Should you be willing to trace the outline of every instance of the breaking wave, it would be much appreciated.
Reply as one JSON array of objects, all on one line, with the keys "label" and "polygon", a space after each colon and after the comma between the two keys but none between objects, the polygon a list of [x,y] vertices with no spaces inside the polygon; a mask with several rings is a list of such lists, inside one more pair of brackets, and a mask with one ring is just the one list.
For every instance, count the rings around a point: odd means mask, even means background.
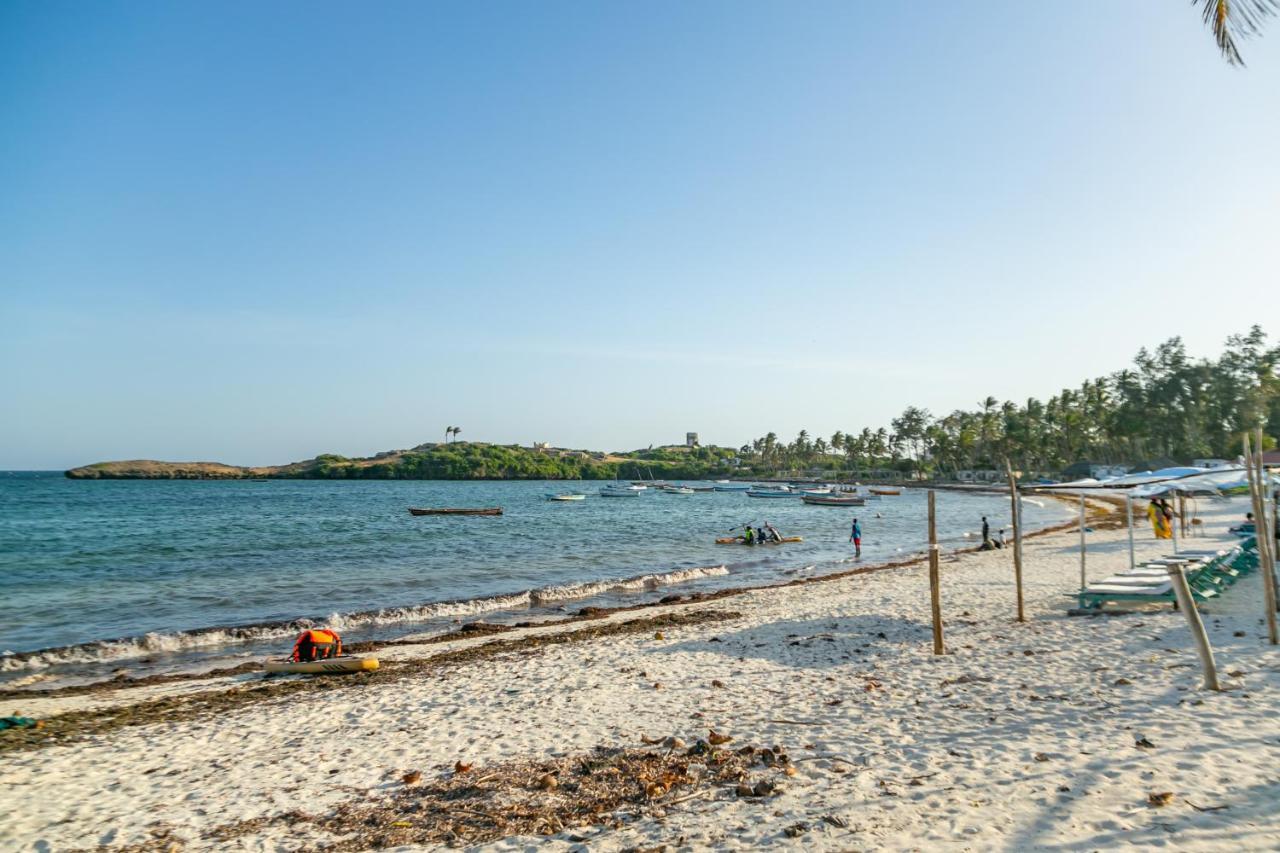
[{"label": "breaking wave", "polygon": [[304,629],[323,625],[339,630],[429,621],[434,619],[476,615],[501,611],[511,611],[616,593],[643,592],[700,579],[728,575],[728,567],[722,565],[673,570],[669,572],[644,574],[627,578],[548,586],[516,593],[350,613],[239,626],[214,627],[174,633],[151,632],[144,635],[19,653],[0,652],[0,672],[35,670],[66,664],[101,664],[135,659],[158,653],[177,653],[233,644],[291,637]]}]

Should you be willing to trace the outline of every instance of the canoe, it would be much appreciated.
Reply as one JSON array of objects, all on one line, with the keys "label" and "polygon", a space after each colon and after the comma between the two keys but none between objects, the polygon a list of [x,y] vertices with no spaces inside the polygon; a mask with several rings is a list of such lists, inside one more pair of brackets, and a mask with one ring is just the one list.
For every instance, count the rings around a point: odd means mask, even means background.
[{"label": "canoe", "polygon": [[375,670],[379,668],[378,659],[350,656],[339,656],[334,658],[311,662],[297,662],[286,660],[271,660],[264,665],[267,673],[340,674]]},{"label": "canoe", "polygon": [[714,491],[723,492],[735,492],[746,491],[751,488],[749,484],[741,483],[718,483],[713,486]]},{"label": "canoe", "polygon": [[872,488],[868,491],[873,495],[886,496],[893,496],[900,495],[902,491],[894,489],[880,489]]},{"label": "canoe", "polygon": [[599,491],[600,497],[636,498],[640,496],[640,491],[627,488],[604,488]]},{"label": "canoe", "polygon": [[746,491],[747,496],[753,498],[794,498],[798,496],[796,492],[776,490],[753,490]]},{"label": "canoe", "polygon": [[[719,538],[715,540],[715,544],[728,545],[745,545],[746,543],[739,537],[731,537],[727,538]],[[754,543],[761,545],[773,545],[802,542],[804,538],[796,536],[797,537],[782,537],[781,542],[776,542]]]},{"label": "canoe", "polygon": [[660,491],[665,494],[677,494],[682,495],[695,494],[694,490],[686,487],[663,487]]},{"label": "canoe", "polygon": [[575,493],[569,493],[567,494],[546,494],[546,499],[550,501],[580,501],[585,500],[586,496],[585,494]]},{"label": "canoe", "polygon": [[410,507],[409,514],[416,516],[449,515],[473,515],[500,516],[504,513],[501,507],[485,508],[414,508]]},{"label": "canoe", "polygon": [[828,506],[865,506],[865,499],[858,497],[830,497],[803,495],[800,499],[806,504]]}]

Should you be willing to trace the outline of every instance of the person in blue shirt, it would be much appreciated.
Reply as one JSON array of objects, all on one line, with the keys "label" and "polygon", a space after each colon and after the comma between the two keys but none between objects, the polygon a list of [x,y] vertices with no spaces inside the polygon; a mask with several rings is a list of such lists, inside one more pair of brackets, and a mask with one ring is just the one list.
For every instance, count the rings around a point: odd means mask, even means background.
[{"label": "person in blue shirt", "polygon": [[855,558],[860,559],[861,553],[861,544],[862,532],[857,518],[855,517],[852,522],[850,540],[855,546]]}]

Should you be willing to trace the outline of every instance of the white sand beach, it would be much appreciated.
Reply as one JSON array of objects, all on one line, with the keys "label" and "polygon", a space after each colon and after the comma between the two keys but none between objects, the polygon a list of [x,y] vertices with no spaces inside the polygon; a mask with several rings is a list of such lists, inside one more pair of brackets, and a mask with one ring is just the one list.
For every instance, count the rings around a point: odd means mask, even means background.
[{"label": "white sand beach", "polygon": [[[1280,836],[1280,649],[1266,645],[1259,575],[1248,576],[1202,609],[1226,690],[1205,691],[1184,616],[1168,607],[1125,616],[1068,617],[1079,578],[1078,534],[1072,531],[1029,540],[1025,547],[1026,624],[1016,623],[1011,550],[964,555],[941,565],[948,655],[932,655],[926,566],[918,565],[806,585],[757,590],[716,600],[613,614],[609,622],[697,609],[739,614],[725,621],[542,646],[465,662],[389,684],[357,684],[251,704],[226,713],[120,729],[43,748],[0,753],[0,848],[20,850],[95,848],[294,850],[334,840],[313,826],[268,821],[227,841],[204,834],[216,827],[291,811],[322,812],[341,802],[382,797],[404,788],[403,775],[418,770],[426,781],[452,776],[455,761],[483,768],[506,760],[547,758],[676,735],[690,745],[713,730],[733,736],[731,745],[782,746],[795,775],[775,774],[780,792],[766,798],[739,797],[732,787],[716,787],[619,826],[582,826],[546,837],[512,837],[479,846],[488,849],[754,849],[771,846],[817,849],[1087,850],[1128,847],[1206,850],[1277,849]],[[199,690],[221,691],[256,682],[239,677],[25,702],[11,711],[37,716]],[[1090,577],[1096,579],[1128,566],[1125,530],[1107,529],[1088,534]],[[378,654],[387,666],[497,640],[481,637],[442,644],[391,646]],[[1245,514],[1244,500],[1200,504],[1209,542],[1230,540],[1225,527]],[[1139,558],[1170,552],[1144,528],[1137,537]],[[546,634],[599,627],[593,620],[520,632]],[[1149,795],[1165,793],[1167,805],[1151,805]]]}]

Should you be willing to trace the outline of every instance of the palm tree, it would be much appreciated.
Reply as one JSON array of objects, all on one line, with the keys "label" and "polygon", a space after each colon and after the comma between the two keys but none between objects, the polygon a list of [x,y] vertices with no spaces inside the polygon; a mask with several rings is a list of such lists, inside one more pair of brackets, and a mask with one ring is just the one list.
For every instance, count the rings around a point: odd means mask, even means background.
[{"label": "palm tree", "polygon": [[1280,0],[1193,0],[1201,9],[1202,18],[1212,31],[1220,51],[1229,64],[1244,66],[1243,60],[1236,46],[1235,39],[1249,37],[1259,32],[1264,19],[1275,15],[1280,6]]},{"label": "palm tree", "polygon": [[454,427],[450,426],[446,426],[445,431],[445,438],[447,444],[449,439],[453,432]]},{"label": "palm tree", "polygon": [[452,431],[456,442],[457,438],[457,435],[461,432],[461,428],[457,426],[452,427]]}]

